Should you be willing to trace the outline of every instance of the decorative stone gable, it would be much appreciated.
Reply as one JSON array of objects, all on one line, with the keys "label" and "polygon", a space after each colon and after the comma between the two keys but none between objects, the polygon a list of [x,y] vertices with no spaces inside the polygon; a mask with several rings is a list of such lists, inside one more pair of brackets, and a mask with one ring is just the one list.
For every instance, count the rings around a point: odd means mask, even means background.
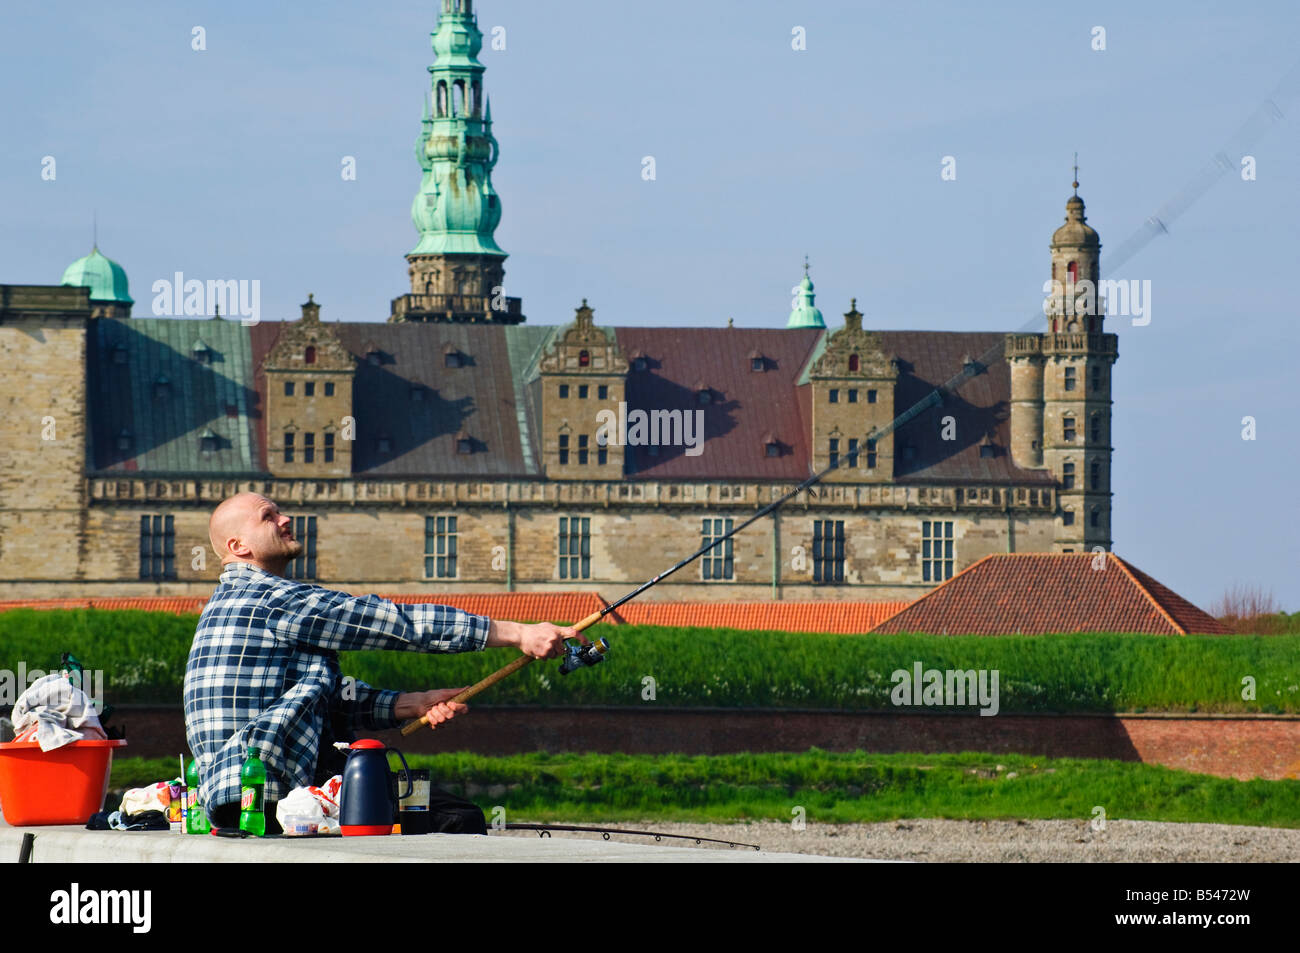
[{"label": "decorative stone gable", "polygon": [[[878,334],[862,328],[862,314],[856,311],[856,297],[851,302],[851,311],[844,315],[845,326],[831,334],[824,352],[813,365],[811,376],[815,378],[823,377],[892,380],[897,376],[888,357],[881,349]],[[854,368],[852,360],[855,355],[858,359]]]},{"label": "decorative stone gable", "polygon": [[621,376],[627,373],[628,366],[615,341],[594,325],[594,312],[583,298],[581,306],[576,311],[575,320],[555,340],[550,350],[541,360],[539,368],[541,374],[613,374]]},{"label": "decorative stone gable", "polygon": [[268,353],[263,365],[265,370],[343,371],[352,372],[356,361],[337,336],[334,330],[320,321],[320,305],[314,301],[314,296],[309,294],[307,302],[301,305],[301,318],[299,322],[285,323],[275,344]]}]

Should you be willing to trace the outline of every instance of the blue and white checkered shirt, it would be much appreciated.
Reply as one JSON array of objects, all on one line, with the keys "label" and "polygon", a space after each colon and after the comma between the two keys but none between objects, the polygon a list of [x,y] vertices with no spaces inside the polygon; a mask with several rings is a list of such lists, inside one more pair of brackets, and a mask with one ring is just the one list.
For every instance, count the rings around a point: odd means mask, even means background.
[{"label": "blue and white checkered shirt", "polygon": [[183,679],[187,743],[198,762],[201,801],[208,810],[240,800],[240,772],[249,747],[257,748],[267,768],[266,801],[279,800],[293,788],[312,784],[325,722],[331,711],[342,712],[350,730],[395,728],[394,706],[399,691],[377,690],[356,680],[342,681],[337,652],[355,650],[397,650],[442,653],[484,650],[490,627],[490,619],[438,604],[399,605],[374,595],[355,596],[274,575],[248,563],[228,563],[219,584],[201,614]]}]

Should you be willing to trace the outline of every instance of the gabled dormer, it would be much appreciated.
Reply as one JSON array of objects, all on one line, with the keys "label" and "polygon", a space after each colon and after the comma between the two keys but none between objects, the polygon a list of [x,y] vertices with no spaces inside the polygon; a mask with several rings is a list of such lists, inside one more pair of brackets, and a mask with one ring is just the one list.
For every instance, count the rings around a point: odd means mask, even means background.
[{"label": "gabled dormer", "polygon": [[[594,312],[584,298],[572,323],[558,333],[539,364],[542,387],[542,430],[543,464],[548,479],[621,479],[624,471],[624,449],[621,440],[602,441],[601,420],[622,419],[620,403],[624,401],[628,362],[619,349],[614,332],[594,326]],[[610,412],[602,419],[601,411]]]},{"label": "gabled dormer", "polygon": [[339,438],[351,435],[353,428],[344,426],[344,418],[351,417],[355,360],[331,327],[320,322],[320,307],[310,294],[298,322],[286,323],[262,364],[267,384],[266,440],[268,469],[278,477],[332,477],[351,476],[351,442]]},{"label": "gabled dormer", "polygon": [[890,482],[893,477],[893,433],[879,434],[893,421],[895,384],[898,373],[897,367],[883,351],[877,333],[862,329],[862,314],[856,311],[856,299],[852,299],[850,312],[846,313],[844,326],[831,334],[821,355],[814,362],[809,377],[812,388],[813,467],[818,472],[837,460],[840,468],[828,476],[827,480],[842,482]]}]

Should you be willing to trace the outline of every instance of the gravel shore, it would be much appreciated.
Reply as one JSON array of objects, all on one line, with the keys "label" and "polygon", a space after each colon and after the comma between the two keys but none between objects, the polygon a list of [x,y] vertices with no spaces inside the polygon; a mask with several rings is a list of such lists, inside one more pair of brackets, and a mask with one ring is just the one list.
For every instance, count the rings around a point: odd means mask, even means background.
[{"label": "gravel shore", "polygon": [[[1103,831],[1094,831],[1088,820],[977,821],[914,819],[870,824],[808,824],[804,831],[792,831],[790,824],[773,821],[730,824],[652,823],[617,822],[610,827],[719,838],[758,845],[767,851],[911,861],[968,862],[1300,862],[1300,830],[1195,823],[1107,820]],[[611,839],[635,843],[655,843],[651,838],[611,835]],[[507,831],[492,836],[540,836],[532,831]],[[557,832],[554,837],[601,837],[597,834]],[[694,846],[689,843],[665,838],[661,843],[674,846]],[[705,843],[699,849],[733,849]]]}]

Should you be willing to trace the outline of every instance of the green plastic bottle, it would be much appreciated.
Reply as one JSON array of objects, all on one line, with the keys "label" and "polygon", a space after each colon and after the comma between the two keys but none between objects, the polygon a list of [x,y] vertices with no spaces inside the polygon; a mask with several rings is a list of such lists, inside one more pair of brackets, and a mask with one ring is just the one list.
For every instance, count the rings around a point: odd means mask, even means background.
[{"label": "green plastic bottle", "polygon": [[196,759],[191,759],[188,765],[185,778],[186,788],[185,834],[208,834],[210,830],[210,825],[198,796],[199,778]]},{"label": "green plastic bottle", "polygon": [[254,836],[265,836],[264,793],[266,778],[266,770],[256,748],[250,747],[240,774],[241,784],[241,800],[240,829]]}]

